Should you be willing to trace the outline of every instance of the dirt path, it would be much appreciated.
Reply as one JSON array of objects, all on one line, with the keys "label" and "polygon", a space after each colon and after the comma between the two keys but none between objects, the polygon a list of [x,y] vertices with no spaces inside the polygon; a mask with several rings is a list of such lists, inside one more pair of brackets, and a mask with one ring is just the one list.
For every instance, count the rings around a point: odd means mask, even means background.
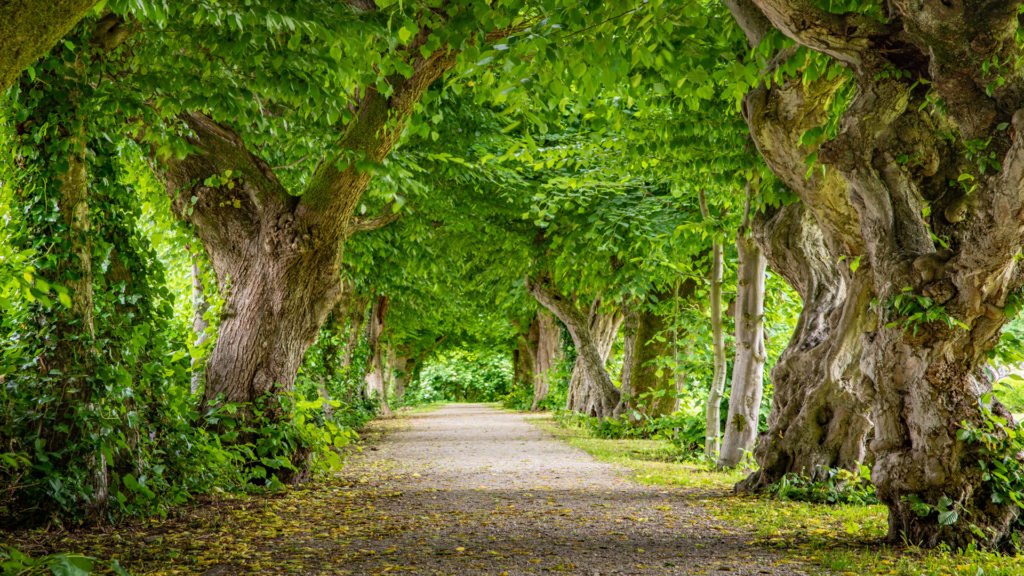
[{"label": "dirt path", "polygon": [[528,422],[527,417],[478,405],[448,405],[436,411],[373,424],[384,435],[371,434],[363,456],[354,456],[339,474],[308,489],[292,489],[281,495],[225,496],[175,509],[173,517],[65,533],[31,531],[11,533],[9,542],[35,557],[54,551],[72,551],[107,560],[118,560],[136,576],[365,575],[377,574],[480,575],[574,574],[579,575],[787,575],[820,573],[791,563],[753,543],[750,533],[721,524],[703,512],[703,503],[720,495],[720,491],[645,486],[629,481],[621,471],[563,443]]},{"label": "dirt path", "polygon": [[630,481],[618,470],[556,440],[529,423],[524,416],[477,405],[448,405],[435,412],[413,415],[402,421],[347,472],[355,483],[371,483],[391,498],[382,498],[372,506],[380,522],[390,528],[350,542],[360,551],[337,569],[354,574],[374,574],[390,571],[423,574],[508,574],[563,573],[591,575],[630,574],[804,574],[808,572],[753,544],[750,535],[722,526],[701,511],[701,500],[706,492],[645,486]]}]

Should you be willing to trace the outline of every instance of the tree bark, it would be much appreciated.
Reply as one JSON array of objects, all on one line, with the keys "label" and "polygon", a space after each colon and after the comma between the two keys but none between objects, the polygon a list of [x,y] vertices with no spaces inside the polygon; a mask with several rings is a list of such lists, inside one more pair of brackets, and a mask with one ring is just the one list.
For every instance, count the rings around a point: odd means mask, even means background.
[{"label": "tree bark", "polygon": [[81,20],[98,0],[55,0],[41,3],[37,0],[8,0],[0,4],[0,38],[5,39],[0,44],[0,94],[6,91],[17,79],[20,74],[36,60],[44,55]]},{"label": "tree bark", "polygon": [[[193,349],[201,347],[209,337],[207,331],[208,321],[204,318],[209,306],[205,297],[198,256],[199,255],[192,253],[189,246],[191,265],[192,297],[192,313],[193,317],[191,327],[194,340]],[[203,380],[203,367],[199,358],[193,357],[191,364],[191,394],[198,394],[202,388]]]},{"label": "tree bark", "polygon": [[[665,291],[651,294],[647,301],[637,304],[631,312],[635,316],[632,327],[628,316],[623,328],[626,338],[626,353],[623,360],[622,382],[624,399],[618,413],[626,413],[635,409],[642,415],[653,418],[670,414],[676,409],[677,397],[677,384],[674,371],[658,365],[658,360],[671,357],[673,343],[667,336],[668,329],[664,317],[655,310],[660,303],[670,299],[673,295]],[[687,298],[692,296],[696,283],[688,279],[681,288],[680,297]]]},{"label": "tree bark", "polygon": [[619,327],[623,316],[619,313],[599,313],[600,299],[596,298],[587,317],[575,303],[557,292],[549,276],[541,274],[535,279],[527,281],[527,288],[538,301],[560,319],[569,331],[577,350],[577,362],[573,372],[575,381],[577,372],[580,378],[578,388],[584,392],[573,395],[573,387],[570,383],[570,400],[583,407],[585,412],[600,418],[611,417],[620,399],[620,392],[613,384],[606,368],[606,362]]},{"label": "tree bark", "polygon": [[[840,365],[826,365],[830,378],[852,382],[855,395],[870,407],[874,436],[870,445],[875,461],[872,475],[880,500],[889,507],[889,537],[928,546],[944,543],[960,548],[972,542],[995,547],[1008,546],[1020,511],[1014,503],[993,501],[994,479],[984,477],[978,463],[988,458],[982,446],[957,437],[962,426],[986,427],[984,399],[991,386],[981,368],[1007,319],[1001,310],[1024,284],[1024,275],[1015,256],[1024,245],[1020,231],[1024,202],[1024,71],[1010,66],[992,75],[990,63],[1018,61],[1021,49],[1013,38],[1018,26],[1016,4],[927,3],[891,2],[885,22],[861,14],[830,14],[809,1],[754,0],[773,25],[801,45],[831,56],[848,67],[857,92],[841,118],[839,135],[816,150],[793,141],[804,120],[823,117],[835,82],[820,78],[804,83],[799,78],[753,91],[745,112],[754,139],[770,167],[790,185],[817,219],[831,262],[847,257],[842,274],[847,286],[841,321],[827,337]],[[936,510],[918,516],[912,498],[933,506],[952,500],[960,521],[942,523]],[[791,178],[804,170],[801,159],[813,151],[824,168],[808,179]],[[937,97],[942,100],[942,113],[927,112]],[[998,415],[1006,411],[996,402],[990,409]],[[866,303],[873,298],[879,305],[869,311]],[[909,74],[885,74],[894,68]],[[1018,453],[995,456],[1019,459]]]},{"label": "tree bark", "polygon": [[371,309],[370,317],[367,323],[367,339],[370,353],[368,362],[369,370],[366,376],[366,384],[367,394],[370,398],[375,396],[379,399],[382,418],[389,418],[393,415],[388,401],[381,339],[383,335],[386,315],[389,304],[389,297],[383,295],[376,298]]},{"label": "tree bark", "polygon": [[[706,410],[705,457],[710,460],[716,457],[719,451],[720,433],[720,407],[726,376],[726,361],[724,345],[724,333],[722,325],[722,304],[721,300],[723,265],[723,254],[721,242],[716,238],[713,242],[710,282],[710,307],[713,344],[714,365],[712,382],[709,391]],[[704,192],[701,190],[699,196],[701,213],[705,221],[710,219]]]},{"label": "tree bark", "polygon": [[532,390],[535,379],[536,350],[539,337],[539,328],[537,319],[533,317],[525,333],[521,332],[517,335],[516,348],[513,352],[513,386]]},{"label": "tree bark", "polygon": [[392,364],[393,376],[393,381],[392,396],[398,402],[403,402],[406,390],[406,385],[409,380],[410,372],[414,365],[411,357],[403,355],[396,355]]},{"label": "tree bark", "polygon": [[[205,402],[225,401],[249,403],[263,396],[291,393],[299,364],[340,295],[342,249],[346,236],[363,226],[352,215],[371,175],[346,159],[350,153],[368,162],[381,162],[396,143],[413,108],[429,85],[454,65],[454,53],[445,46],[424,58],[418,50],[430,31],[422,31],[407,48],[413,72],[408,78],[396,74],[390,81],[394,92],[386,98],[371,87],[364,89],[354,118],[345,126],[333,152],[311,176],[301,196],[293,196],[285,190],[265,161],[249,152],[241,138],[229,128],[198,112],[184,113],[180,117],[192,133],[187,140],[193,146],[186,158],[156,158],[176,215],[192,224],[207,252],[225,302],[218,339],[207,364]],[[276,402],[271,402],[270,416],[280,417]]]},{"label": "tree bark", "polygon": [[763,389],[763,368],[767,357],[763,332],[766,259],[751,234],[750,223],[750,190],[748,185],[744,221],[737,233],[736,242],[738,257],[737,281],[738,289],[735,323],[736,354],[734,359],[728,417],[717,464],[719,469],[733,467],[739,464],[744,455],[752,450],[757,435]]},{"label": "tree bark", "polygon": [[534,411],[539,410],[539,405],[548,395],[554,370],[559,360],[561,350],[560,345],[561,329],[554,317],[549,313],[538,309],[536,320],[537,326],[537,343],[534,357],[535,361],[533,370],[534,376],[533,401],[530,409]]}]

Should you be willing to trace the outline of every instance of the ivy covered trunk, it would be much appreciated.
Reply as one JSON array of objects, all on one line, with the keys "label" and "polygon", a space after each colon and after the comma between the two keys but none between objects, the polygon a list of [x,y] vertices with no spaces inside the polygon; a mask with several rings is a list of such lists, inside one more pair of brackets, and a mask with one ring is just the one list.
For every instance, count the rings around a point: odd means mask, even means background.
[{"label": "ivy covered trunk", "polygon": [[[821,229],[826,260],[839,265],[845,292],[836,291],[838,313],[830,316],[826,357],[793,376],[842,383],[870,410],[874,434],[869,446],[874,459],[872,478],[881,501],[889,507],[889,537],[924,544],[1008,546],[1021,511],[1008,496],[1024,488],[1016,473],[1000,477],[982,469],[997,463],[1012,470],[1021,470],[1019,447],[1009,436],[1013,422],[999,419],[1006,411],[988,396],[991,386],[982,369],[1009,315],[1003,311],[1017,309],[1024,278],[1016,258],[1024,244],[1024,70],[998,64],[1019,60],[1017,5],[1010,3],[890,3],[885,19],[856,13],[829,14],[810,2],[754,1],[766,20],[800,44],[833,58],[849,75],[828,75],[805,68],[801,77],[756,90],[747,98],[746,117],[755,141],[771,167],[796,192]],[[835,98],[849,98],[833,139],[795,142],[808,129],[822,125]],[[821,164],[808,179],[803,159],[813,152]],[[806,393],[799,400],[801,414],[821,399]],[[990,430],[985,442],[977,442],[978,430]],[[848,446],[856,435],[856,428],[845,431]],[[823,410],[827,421],[837,418],[835,410]]]},{"label": "ivy covered trunk", "polygon": [[[627,352],[624,356],[622,372],[623,400],[620,413],[635,410],[644,415],[654,418],[669,414],[676,409],[677,397],[676,379],[673,370],[658,363],[673,356],[673,342],[667,335],[668,327],[658,307],[672,297],[672,293],[660,292],[654,294],[645,302],[634,307],[630,312],[634,317],[631,323],[628,318],[623,327]],[[691,281],[686,281],[678,296],[685,298],[691,296],[696,284]]]},{"label": "ivy covered trunk", "polygon": [[763,368],[767,357],[763,332],[766,261],[750,230],[748,198],[744,221],[737,233],[736,245],[738,257],[736,310],[735,315],[735,352],[728,414],[717,464],[719,468],[733,467],[740,463],[744,455],[752,450],[757,435],[763,389]]},{"label": "ivy covered trunk", "polygon": [[533,374],[534,373],[532,411],[538,410],[540,404],[548,395],[554,370],[560,357],[561,328],[555,318],[549,313],[538,309],[536,320],[537,330],[536,350],[534,356]]},{"label": "ivy covered trunk", "polygon": [[577,349],[577,358],[567,400],[567,409],[583,412],[600,418],[606,418],[612,416],[620,400],[620,392],[614,385],[606,368],[606,361],[623,318],[619,312],[600,312],[601,302],[599,297],[594,300],[587,315],[580,310],[576,302],[565,297],[556,290],[548,276],[541,274],[537,279],[528,281],[528,289],[535,298],[561,320],[569,332]]}]

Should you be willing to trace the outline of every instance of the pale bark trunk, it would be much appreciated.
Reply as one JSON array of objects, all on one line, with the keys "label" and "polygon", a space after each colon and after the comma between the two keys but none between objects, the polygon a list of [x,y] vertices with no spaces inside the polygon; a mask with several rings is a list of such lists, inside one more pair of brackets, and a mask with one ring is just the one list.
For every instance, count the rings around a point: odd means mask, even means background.
[{"label": "pale bark trunk", "polygon": [[528,281],[528,289],[537,300],[560,319],[569,331],[577,350],[577,363],[574,369],[574,380],[578,372],[580,379],[578,387],[584,391],[576,395],[577,402],[581,402],[585,412],[600,418],[611,417],[619,402],[620,393],[611,380],[606,368],[606,360],[623,317],[618,313],[602,313],[598,311],[600,300],[596,298],[588,319],[573,301],[567,299],[556,291],[549,277],[542,275],[538,279]]},{"label": "pale bark trunk", "polygon": [[549,394],[552,377],[552,372],[556,366],[559,359],[560,347],[561,329],[554,317],[549,313],[538,309],[537,316],[537,344],[534,356],[535,362],[533,371],[534,375],[534,392],[531,410],[536,411],[539,405]]},{"label": "pale bark trunk", "polygon": [[370,350],[369,365],[369,371],[366,376],[367,395],[371,397],[377,397],[380,402],[381,417],[389,418],[393,415],[388,401],[382,349],[382,339],[389,300],[388,296],[379,296],[374,300],[367,326],[367,339]]},{"label": "pale bark trunk", "polygon": [[[721,242],[716,239],[713,241],[712,266],[710,280],[710,306],[714,361],[713,376],[709,392],[706,409],[705,457],[710,460],[716,457],[719,451],[720,433],[720,407],[726,376],[726,363],[722,322],[722,304],[721,300],[723,265],[723,254]],[[702,190],[699,197],[702,216],[706,221],[710,218],[704,193]]]},{"label": "pale bark trunk", "polygon": [[736,345],[728,415],[717,466],[721,469],[737,466],[744,455],[752,450],[757,435],[763,389],[763,368],[767,357],[763,332],[766,260],[755,240],[751,235],[749,199],[750,190],[748,185],[747,206],[743,224],[737,233],[736,244],[738,256],[737,282],[738,290],[735,318],[735,339]]}]

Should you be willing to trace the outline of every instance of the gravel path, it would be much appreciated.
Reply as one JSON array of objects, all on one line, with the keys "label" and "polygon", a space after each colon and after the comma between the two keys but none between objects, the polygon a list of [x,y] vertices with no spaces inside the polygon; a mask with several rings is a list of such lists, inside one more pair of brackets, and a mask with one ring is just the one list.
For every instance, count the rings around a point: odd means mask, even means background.
[{"label": "gravel path", "polygon": [[721,524],[701,511],[701,500],[708,497],[706,491],[645,486],[627,480],[621,471],[555,439],[529,423],[527,417],[478,405],[448,405],[435,412],[416,414],[386,426],[393,428],[344,474],[355,485],[372,485],[376,493],[390,496],[374,499],[370,507],[383,528],[349,543],[359,552],[337,567],[342,573],[371,574],[390,572],[412,574],[543,574],[622,575],[685,574],[788,575],[812,573],[754,544],[751,534]]}]

